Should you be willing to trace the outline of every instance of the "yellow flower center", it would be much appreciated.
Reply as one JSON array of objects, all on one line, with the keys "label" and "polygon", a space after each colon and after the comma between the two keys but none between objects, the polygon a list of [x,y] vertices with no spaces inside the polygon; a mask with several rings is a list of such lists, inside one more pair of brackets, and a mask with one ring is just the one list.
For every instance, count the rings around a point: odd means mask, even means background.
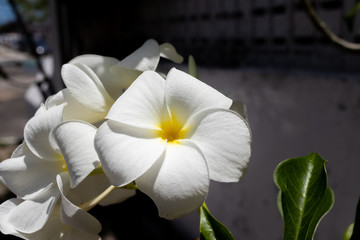
[{"label": "yellow flower center", "polygon": [[58,154],[59,163],[61,170],[65,172],[65,171],[67,172],[68,170],[64,157],[60,154]]},{"label": "yellow flower center", "polygon": [[183,125],[178,122],[175,117],[172,117],[172,119],[167,119],[161,122],[161,124],[160,129],[161,127],[160,137],[170,143],[172,143],[170,142],[176,143],[176,140],[184,138],[185,132],[186,132],[184,128],[183,130]]}]

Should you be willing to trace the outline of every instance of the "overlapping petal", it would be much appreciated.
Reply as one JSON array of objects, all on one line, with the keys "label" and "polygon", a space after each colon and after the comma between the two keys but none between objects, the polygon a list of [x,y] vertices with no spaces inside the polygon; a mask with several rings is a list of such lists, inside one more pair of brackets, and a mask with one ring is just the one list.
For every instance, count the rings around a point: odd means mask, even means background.
[{"label": "overlapping petal", "polygon": [[209,86],[195,78],[183,72],[174,68],[169,71],[166,79],[165,96],[167,105],[171,112],[172,118],[176,118],[181,125],[185,124],[186,120],[193,114],[200,110],[208,108],[228,108],[232,105],[232,100],[225,96],[221,93]]},{"label": "overlapping petal", "polygon": [[69,178],[67,173],[62,173],[57,176],[57,183],[61,196],[61,207],[60,214],[62,222],[66,224],[74,227],[91,234],[98,234],[101,230],[101,224],[95,218],[85,211],[75,205],[67,199],[66,194],[69,189]]},{"label": "overlapping petal", "polygon": [[64,106],[64,104],[60,104],[62,105],[52,107],[41,113],[37,114],[26,123],[24,130],[24,138],[27,145],[33,154],[42,159],[48,160],[52,161],[57,159],[58,151],[56,144],[50,136],[50,133],[53,128],[63,120],[62,114]]},{"label": "overlapping petal", "polygon": [[48,108],[59,105],[64,103],[66,104],[63,111],[63,121],[72,120],[80,120],[85,121],[91,123],[95,123],[100,121],[104,119],[107,113],[105,112],[99,112],[92,109],[84,105],[79,102],[70,94],[69,89],[63,89],[56,94],[50,97],[46,100],[45,104]]},{"label": "overlapping petal", "polygon": [[4,234],[8,235],[12,235],[20,237],[22,237],[20,233],[18,233],[8,221],[9,213],[12,209],[24,201],[15,197],[4,202],[0,205],[0,220],[1,218],[0,225],[0,231]]},{"label": "overlapping petal", "polygon": [[150,168],[160,157],[164,151],[166,144],[167,143],[160,138],[155,130],[149,130],[137,128],[109,120],[101,125],[95,138],[95,147],[99,155],[103,169],[110,181],[115,186],[123,186],[133,181]]},{"label": "overlapping petal", "polygon": [[185,137],[190,139],[198,145],[204,154],[210,171],[210,178],[213,180],[223,182],[237,182],[246,170],[250,156],[251,151],[250,147],[251,141],[251,136],[249,128],[246,122],[238,114],[233,111],[225,109],[218,109],[214,108],[201,111],[194,115],[187,123],[185,127],[188,131]]},{"label": "overlapping petal", "polygon": [[106,118],[133,126],[148,129],[160,129],[160,123],[164,110],[164,96],[165,80],[158,74],[154,72],[148,71],[143,73],[115,103],[109,112]]},{"label": "overlapping petal", "polygon": [[125,58],[119,62],[116,66],[120,66],[124,68],[133,69],[141,71],[145,71],[149,70],[154,71],[156,68],[158,64],[160,57],[160,50],[159,45],[155,40],[151,39],[149,39],[139,48],[130,55]]},{"label": "overlapping petal", "polygon": [[62,123],[58,125],[53,129],[52,133],[65,160],[70,176],[70,184],[72,188],[76,187],[79,183],[97,167],[100,163],[96,152],[94,146],[94,140],[97,129],[93,126],[85,122],[77,121],[68,121]]},{"label": "overlapping petal", "polygon": [[66,64],[62,66],[61,74],[65,84],[69,90],[72,96],[80,103],[86,106],[92,110],[96,112],[102,113],[106,113],[109,109],[114,101],[107,92],[99,78],[96,75],[89,67],[83,64],[80,63],[76,64]]},{"label": "overlapping petal", "polygon": [[18,157],[5,160],[0,163],[0,180],[14,193],[19,197],[25,199],[32,199],[36,198],[38,194],[49,189],[53,185],[56,175],[63,170],[62,162],[45,161],[28,152],[25,155]]},{"label": "overlapping petal", "polygon": [[154,201],[158,208],[160,216],[169,219],[174,219],[185,215],[199,208],[206,198],[210,182],[209,178],[207,165],[204,157],[201,151],[192,143],[183,139],[180,143],[168,143],[165,154],[143,175],[136,180],[139,189],[151,197]]},{"label": "overlapping petal", "polygon": [[9,212],[9,223],[18,231],[24,233],[33,233],[39,230],[44,226],[48,219],[54,207],[59,196],[59,192],[56,185],[55,185],[50,188],[37,196],[36,200],[28,200],[24,201],[14,208]]}]

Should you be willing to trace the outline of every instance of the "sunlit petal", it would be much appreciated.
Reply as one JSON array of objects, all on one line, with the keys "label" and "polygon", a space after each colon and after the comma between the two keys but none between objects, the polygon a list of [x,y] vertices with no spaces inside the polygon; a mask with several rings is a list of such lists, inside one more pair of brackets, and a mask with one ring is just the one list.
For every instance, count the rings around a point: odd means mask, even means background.
[{"label": "sunlit petal", "polygon": [[9,222],[8,220],[9,214],[10,211],[24,201],[15,197],[4,202],[0,205],[0,220],[1,218],[0,225],[0,231],[4,234],[8,235],[9,234],[14,235],[20,237],[22,237],[20,233],[17,232]]},{"label": "sunlit petal", "polygon": [[20,198],[29,199],[34,199],[40,193],[46,190],[52,186],[55,181],[56,174],[62,171],[62,167],[61,163],[54,161],[45,161],[36,157],[34,154],[29,153],[26,155],[22,156],[5,160],[0,163],[0,180],[14,193]]},{"label": "sunlit petal", "polygon": [[133,126],[151,129],[159,129],[160,121],[163,113],[164,103],[163,105],[164,97],[165,80],[156,73],[155,72],[147,71],[142,74],[129,88],[114,104],[110,110],[106,118]]},{"label": "sunlit petal", "polygon": [[156,68],[158,64],[160,57],[160,48],[158,44],[155,40],[151,39],[145,42],[142,46],[130,55],[125,58],[118,63],[117,66],[120,66],[125,68],[138,70],[141,71],[145,71],[149,70],[154,71]]},{"label": "sunlit petal", "polygon": [[50,136],[50,133],[53,127],[54,127],[61,122],[63,118],[62,115],[64,104],[58,106],[52,107],[45,111],[40,114],[36,115],[27,122],[24,129],[24,138],[26,143],[29,148],[34,154],[40,158],[48,160],[55,160],[58,153],[56,146],[56,144]]},{"label": "sunlit petal", "polygon": [[158,208],[160,216],[169,219],[177,218],[185,215],[199,208],[207,196],[209,185],[209,177],[206,162],[202,153],[193,143],[186,141],[181,141],[181,143],[169,143],[161,159],[154,164],[146,173],[136,180],[139,189],[151,197]]},{"label": "sunlit petal", "polygon": [[156,162],[163,152],[167,143],[159,138],[156,132],[152,130],[146,130],[132,127],[109,120],[99,128],[95,138],[95,146],[100,158],[103,169],[110,181],[115,186],[123,186],[133,181],[147,170]]},{"label": "sunlit petal", "polygon": [[52,132],[62,154],[64,158],[70,175],[70,179],[71,187],[74,188],[89,174],[100,164],[97,154],[94,147],[94,140],[97,129],[93,126],[85,122],[77,121],[68,121],[60,124],[55,127]]},{"label": "sunlit petal", "polygon": [[204,154],[210,171],[210,178],[213,180],[223,182],[237,182],[246,170],[247,168],[251,150],[250,146],[251,142],[251,136],[249,128],[245,120],[236,113],[226,109],[208,109],[200,112],[192,117],[185,127],[188,129],[187,133],[184,137],[189,138],[197,144]]},{"label": "sunlit petal", "polygon": [[173,117],[177,119],[180,124],[184,124],[189,117],[194,113],[202,109],[219,107],[220,108],[228,108],[232,105],[232,100],[222,94],[213,88],[209,86],[195,78],[183,72],[174,68],[169,71],[166,80],[165,95],[167,104],[170,110]]},{"label": "sunlit petal", "polygon": [[56,184],[40,195],[39,195],[36,200],[28,200],[24,201],[14,208],[9,212],[9,223],[18,231],[25,233],[31,233],[35,232],[39,230],[44,226],[50,215],[52,211],[59,196],[59,192],[57,189]]},{"label": "sunlit petal", "polygon": [[57,184],[60,191],[61,197],[61,218],[62,222],[66,224],[77,228],[83,231],[87,232],[91,234],[96,234],[101,231],[101,224],[95,218],[85,211],[75,205],[69,201],[65,195],[69,188],[69,178],[66,173],[62,173],[57,176]]},{"label": "sunlit petal", "polygon": [[96,75],[90,68],[83,64],[77,63],[79,64],[67,64],[63,65],[61,72],[64,82],[72,96],[80,103],[97,112],[102,112],[106,113],[111,106],[113,102],[113,100],[106,91],[104,87],[99,79]]}]

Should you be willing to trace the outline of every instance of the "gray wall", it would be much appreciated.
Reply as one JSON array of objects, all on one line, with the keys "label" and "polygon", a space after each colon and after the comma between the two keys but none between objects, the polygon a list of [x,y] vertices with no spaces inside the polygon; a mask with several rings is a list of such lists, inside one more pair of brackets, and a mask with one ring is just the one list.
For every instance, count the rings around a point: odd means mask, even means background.
[{"label": "gray wall", "polygon": [[[267,239],[272,240],[282,239],[283,223],[276,207],[276,197],[278,190],[272,179],[272,175],[275,168],[280,162],[288,158],[304,156],[312,152],[318,152],[327,161],[328,183],[335,193],[335,205],[328,215],[321,221],[315,239],[324,240],[342,239],[343,234],[348,225],[354,221],[356,204],[360,194],[360,177],[359,173],[360,167],[359,161],[360,157],[360,76],[354,76],[337,74],[329,76],[307,72],[291,71],[279,71],[259,69],[228,70],[200,68],[199,75],[201,79],[235,100],[240,100],[247,105],[249,123],[253,133],[252,155],[248,171],[241,181],[235,184],[211,183],[207,203],[214,216],[226,224],[233,233],[236,239],[257,240]],[[192,231],[195,237],[197,229],[196,223],[198,216],[195,214],[178,221]]]}]

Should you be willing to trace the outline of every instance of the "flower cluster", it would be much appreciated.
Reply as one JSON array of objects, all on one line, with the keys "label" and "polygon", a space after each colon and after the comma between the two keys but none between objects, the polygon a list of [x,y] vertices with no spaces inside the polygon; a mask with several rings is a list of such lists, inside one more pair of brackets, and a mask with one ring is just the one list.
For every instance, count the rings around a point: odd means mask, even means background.
[{"label": "flower cluster", "polygon": [[46,100],[36,113],[27,123],[24,129],[24,141],[14,152],[10,158],[0,163],[0,180],[18,197],[6,201],[0,205],[0,232],[29,239],[99,239],[101,224],[87,212],[97,204],[106,205],[122,202],[135,194],[135,189],[142,191],[152,198],[158,208],[160,216],[169,219],[178,218],[199,208],[206,198],[211,180],[223,182],[237,182],[246,170],[250,155],[250,147],[251,135],[246,121],[234,111],[229,110],[232,100],[195,78],[174,68],[164,77],[155,71],[161,56],[178,64],[183,60],[170,43],[159,45],[155,40],[148,40],[136,51],[121,61],[114,58],[95,55],[83,55],[75,58],[63,66],[61,74],[66,88]]}]

